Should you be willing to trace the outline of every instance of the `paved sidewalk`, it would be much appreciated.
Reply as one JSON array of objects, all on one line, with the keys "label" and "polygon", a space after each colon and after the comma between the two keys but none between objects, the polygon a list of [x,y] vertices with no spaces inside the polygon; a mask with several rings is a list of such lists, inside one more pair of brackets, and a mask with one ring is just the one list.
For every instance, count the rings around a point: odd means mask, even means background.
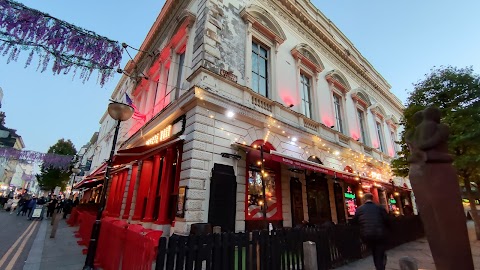
[{"label": "paved sidewalk", "polygon": [[78,245],[74,233],[79,228],[75,227],[69,227],[66,223],[64,219],[61,219],[54,239],[50,237],[52,227],[50,224],[51,220],[43,220],[33,244],[23,270],[53,270],[57,269],[66,270],[77,270],[82,269],[85,259],[85,255],[82,254],[83,247]]},{"label": "paved sidewalk", "polygon": [[[435,270],[435,266],[433,260],[428,243],[425,237],[416,241],[405,244],[386,252],[388,257],[386,270],[399,270],[399,259],[406,256],[415,258],[418,262],[419,269],[426,270]],[[467,224],[469,230],[473,259],[474,259],[475,269],[480,269],[480,241],[475,240],[474,224],[470,220]],[[337,270],[369,270],[374,269],[373,260],[371,256],[336,269]]]}]

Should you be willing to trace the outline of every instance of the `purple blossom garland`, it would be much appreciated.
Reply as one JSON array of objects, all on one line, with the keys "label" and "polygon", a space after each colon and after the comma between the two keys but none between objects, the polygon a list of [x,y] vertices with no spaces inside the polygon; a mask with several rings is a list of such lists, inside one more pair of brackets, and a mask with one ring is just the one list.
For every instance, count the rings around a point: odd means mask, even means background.
[{"label": "purple blossom garland", "polygon": [[0,0],[0,54],[5,57],[8,53],[7,63],[18,60],[19,54],[23,51],[30,51],[25,66],[26,67],[30,65],[35,54],[39,57],[38,69],[44,72],[47,68],[51,60],[53,60],[52,71],[56,74],[68,74],[71,70],[75,74],[80,70],[80,78],[84,82],[89,79],[94,69],[99,71],[99,83],[102,87],[114,74],[115,70],[119,67],[123,52],[120,43],[53,17],[47,14],[27,7],[11,0]]},{"label": "purple blossom garland", "polygon": [[31,162],[42,163],[44,166],[49,167],[57,168],[63,170],[68,170],[73,158],[73,156],[60,155],[56,154],[48,153],[42,153],[34,151],[26,150],[20,150],[13,148],[0,148],[0,157],[3,157],[7,159],[12,159],[21,160],[27,162]]}]

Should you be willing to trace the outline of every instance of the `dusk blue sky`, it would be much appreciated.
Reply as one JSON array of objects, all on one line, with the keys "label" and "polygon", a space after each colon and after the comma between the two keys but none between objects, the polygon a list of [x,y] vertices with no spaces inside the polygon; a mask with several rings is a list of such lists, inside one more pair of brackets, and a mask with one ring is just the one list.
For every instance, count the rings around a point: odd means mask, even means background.
[{"label": "dusk blue sky", "polygon": [[[392,86],[392,92],[405,101],[413,83],[423,78],[433,66],[450,65],[461,67],[473,66],[477,73],[480,69],[480,15],[480,0],[448,0],[363,0],[311,0],[315,5],[345,34],[362,54],[373,66]],[[110,95],[119,80],[119,74],[102,88],[96,82],[96,73],[91,80],[84,84],[78,79],[72,80],[72,74],[54,76],[49,69],[43,73],[37,72],[35,63],[25,69],[25,61],[6,63],[7,57],[0,57],[0,87],[5,91],[1,110],[7,114],[6,123],[7,127],[17,129],[18,134],[22,136],[27,149],[44,152],[60,138],[71,139],[78,149],[88,141],[94,132],[99,130],[99,120],[105,112]],[[164,4],[164,0],[158,1],[137,0],[133,1],[117,0],[90,0],[76,1],[54,0],[20,0],[23,4],[102,35],[138,48]],[[125,54],[122,63],[122,68],[129,57]]]}]

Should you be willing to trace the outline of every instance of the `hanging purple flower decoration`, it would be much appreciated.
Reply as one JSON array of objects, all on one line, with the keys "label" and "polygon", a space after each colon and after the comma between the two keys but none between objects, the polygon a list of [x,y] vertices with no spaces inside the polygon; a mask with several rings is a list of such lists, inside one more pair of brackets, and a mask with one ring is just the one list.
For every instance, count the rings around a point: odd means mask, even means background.
[{"label": "hanging purple flower decoration", "polygon": [[0,148],[0,157],[3,157],[7,159],[13,159],[26,162],[40,163],[47,167],[51,167],[63,170],[68,170],[74,156],[68,156],[49,153],[42,153],[34,151],[26,150],[20,150],[13,148]]},{"label": "hanging purple flower decoration", "polygon": [[52,59],[53,63],[52,71],[56,74],[67,74],[73,68],[74,72],[79,68],[84,82],[89,79],[94,69],[98,71],[98,81],[102,87],[113,76],[121,61],[122,55],[122,47],[119,42],[112,40],[53,17],[45,13],[30,8],[11,0],[0,0],[0,54],[4,56],[9,54],[7,62],[18,60],[19,54],[23,51],[30,51],[25,67],[30,64],[35,53],[39,59],[38,68],[42,67],[41,72],[45,71]]}]

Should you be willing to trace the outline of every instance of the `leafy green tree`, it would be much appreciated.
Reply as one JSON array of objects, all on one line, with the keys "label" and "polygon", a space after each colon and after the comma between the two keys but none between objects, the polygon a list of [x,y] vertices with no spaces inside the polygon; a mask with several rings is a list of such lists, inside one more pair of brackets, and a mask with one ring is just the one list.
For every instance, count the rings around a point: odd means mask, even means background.
[{"label": "leafy green tree", "polygon": [[480,225],[475,203],[475,197],[471,189],[471,182],[479,182],[480,168],[479,169],[480,154],[480,76],[474,73],[472,68],[458,68],[449,66],[432,69],[430,74],[426,74],[426,78],[414,85],[414,89],[408,98],[402,122],[404,128],[400,143],[402,147],[398,158],[392,161],[392,168],[395,174],[402,176],[408,176],[408,165],[406,159],[410,153],[405,142],[405,134],[413,128],[412,117],[417,111],[422,110],[428,106],[436,106],[441,110],[442,116],[441,121],[449,126],[450,130],[449,145],[449,150],[454,158],[453,164],[457,170],[459,179],[465,187],[469,199],[478,239],[480,239]]},{"label": "leafy green tree", "polygon": [[[69,178],[71,174],[70,168],[64,169],[55,168],[51,166],[47,167],[42,165],[40,174],[37,174],[37,178],[39,186],[44,190],[49,190],[53,191],[57,186],[61,187],[61,190],[64,190],[68,182]],[[51,153],[55,154],[62,155],[74,156],[77,152],[74,145],[70,140],[66,140],[62,138],[56,143],[50,147],[47,153]],[[72,160],[72,165],[74,162]]]}]

